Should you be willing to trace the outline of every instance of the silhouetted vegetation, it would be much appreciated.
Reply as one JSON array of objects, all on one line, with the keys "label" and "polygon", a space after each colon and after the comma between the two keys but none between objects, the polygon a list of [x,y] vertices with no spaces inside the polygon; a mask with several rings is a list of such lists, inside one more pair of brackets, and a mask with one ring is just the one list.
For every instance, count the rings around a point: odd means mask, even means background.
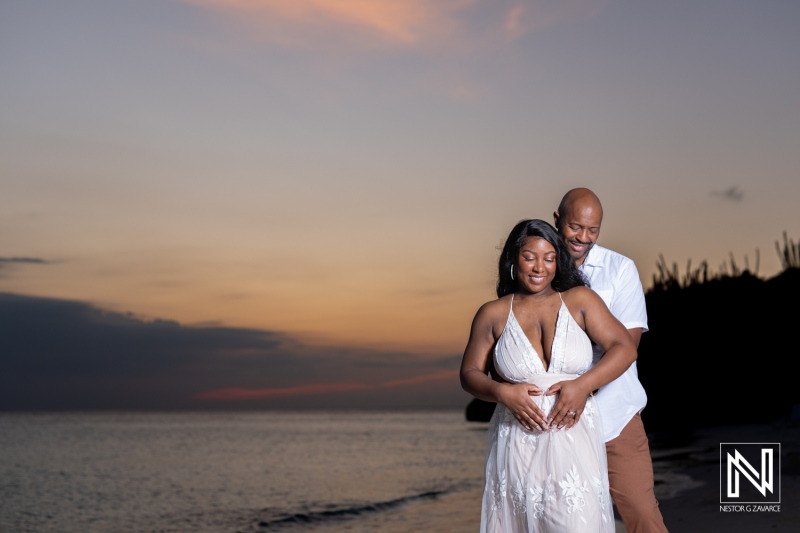
[{"label": "silhouetted vegetation", "polygon": [[[645,294],[650,331],[641,337],[638,362],[639,377],[648,395],[648,403],[642,415],[648,432],[669,433],[689,433],[696,428],[710,425],[761,422],[788,416],[794,403],[800,403],[795,373],[791,371],[798,348],[792,342],[794,329],[800,321],[800,247],[783,232],[783,246],[777,240],[775,245],[782,264],[782,272],[767,280],[758,276],[759,254],[756,249],[754,270],[750,269],[748,258],[744,257],[744,268],[740,268],[731,254],[728,262],[713,272],[705,260],[694,268],[689,260],[683,275],[675,262],[670,267],[660,255],[652,286]],[[495,404],[475,400],[467,408],[467,420],[488,420]]]},{"label": "silhouetted vegetation", "polygon": [[642,415],[648,431],[673,432],[709,425],[766,421],[788,415],[798,398],[794,377],[789,370],[796,347],[792,342],[792,332],[800,320],[800,307],[795,300],[800,294],[800,248],[783,233],[783,248],[776,240],[776,248],[782,262],[782,272],[769,279],[758,278],[758,251],[755,271],[751,273],[745,257],[745,268],[740,270],[731,254],[730,269],[724,267],[712,274],[705,262],[693,270],[690,262],[683,276],[679,276],[676,264],[668,269],[662,256],[658,265],[659,271],[646,295],[650,331],[641,338],[638,363],[639,377],[648,395],[648,404]]},{"label": "silhouetted vegetation", "polygon": [[781,260],[783,269],[794,268],[800,268],[800,247],[792,241],[788,240],[785,230],[783,233],[784,243],[784,247],[782,251],[778,241],[775,242],[776,249]]},{"label": "silhouetted vegetation", "polygon": [[734,256],[730,253],[730,274],[727,263],[721,264],[717,273],[711,273],[707,261],[703,261],[696,267],[692,269],[691,259],[688,260],[686,270],[683,276],[680,276],[677,263],[673,263],[672,267],[668,267],[663,255],[659,255],[659,260],[656,264],[658,271],[653,277],[653,286],[650,291],[667,291],[686,288],[692,286],[705,283],[715,279],[720,279],[728,277],[737,277],[743,274],[757,275],[759,267],[760,257],[758,249],[755,251],[755,270],[750,272],[748,256],[745,255],[744,260],[745,265],[743,270],[738,267]]}]

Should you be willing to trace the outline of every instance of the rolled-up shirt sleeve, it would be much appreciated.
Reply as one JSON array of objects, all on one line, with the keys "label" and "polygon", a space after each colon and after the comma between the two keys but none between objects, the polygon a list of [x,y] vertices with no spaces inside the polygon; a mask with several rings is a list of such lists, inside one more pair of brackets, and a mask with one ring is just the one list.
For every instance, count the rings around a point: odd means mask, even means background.
[{"label": "rolled-up shirt sleeve", "polygon": [[610,307],[612,313],[627,329],[642,328],[643,332],[648,331],[646,304],[642,285],[637,268],[632,260],[627,260],[621,266],[618,273],[618,277],[614,292],[613,300]]}]

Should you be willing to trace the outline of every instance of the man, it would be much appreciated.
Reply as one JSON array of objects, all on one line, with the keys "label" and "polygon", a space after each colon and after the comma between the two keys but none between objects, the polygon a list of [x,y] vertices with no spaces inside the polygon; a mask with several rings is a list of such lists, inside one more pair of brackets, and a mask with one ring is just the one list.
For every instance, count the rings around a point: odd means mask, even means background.
[{"label": "man", "polygon": [[[600,389],[596,396],[605,435],[611,495],[628,533],[667,532],[654,493],[654,479],[648,441],[639,412],[646,406],[647,397],[638,377],[635,361],[620,377]],[[644,294],[636,267],[632,260],[618,253],[595,244],[599,235],[603,212],[598,197],[588,188],[576,188],[566,193],[554,215],[555,225],[575,262],[613,314],[628,330],[637,346],[643,332],[648,330]],[[595,362],[602,356],[602,350],[595,346]]]}]

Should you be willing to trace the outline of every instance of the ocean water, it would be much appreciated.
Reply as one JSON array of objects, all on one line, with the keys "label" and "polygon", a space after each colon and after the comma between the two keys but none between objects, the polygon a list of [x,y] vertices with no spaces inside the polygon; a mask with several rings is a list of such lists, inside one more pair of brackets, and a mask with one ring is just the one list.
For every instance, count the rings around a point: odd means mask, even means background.
[{"label": "ocean water", "polygon": [[[487,423],[466,422],[463,411],[403,412],[234,412],[150,413],[124,412],[64,413],[0,413],[0,533],[48,532],[71,533],[181,532],[248,533],[287,532],[475,533],[479,527]],[[698,448],[681,445],[653,450],[656,492],[660,502],[703,484],[686,473],[687,465],[717,460],[717,444]]]},{"label": "ocean water", "polygon": [[462,411],[428,412],[225,412],[147,413],[125,412],[64,413],[0,413],[0,532],[218,532],[327,531],[475,531],[479,520],[486,424],[466,422]]}]

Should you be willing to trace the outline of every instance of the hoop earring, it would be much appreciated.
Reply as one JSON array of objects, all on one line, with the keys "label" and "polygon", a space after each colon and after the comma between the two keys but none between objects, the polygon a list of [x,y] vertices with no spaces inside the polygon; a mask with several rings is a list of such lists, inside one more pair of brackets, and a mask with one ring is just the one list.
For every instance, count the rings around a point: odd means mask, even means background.
[{"label": "hoop earring", "polygon": [[511,279],[514,280],[514,265],[512,264],[510,268]]}]

